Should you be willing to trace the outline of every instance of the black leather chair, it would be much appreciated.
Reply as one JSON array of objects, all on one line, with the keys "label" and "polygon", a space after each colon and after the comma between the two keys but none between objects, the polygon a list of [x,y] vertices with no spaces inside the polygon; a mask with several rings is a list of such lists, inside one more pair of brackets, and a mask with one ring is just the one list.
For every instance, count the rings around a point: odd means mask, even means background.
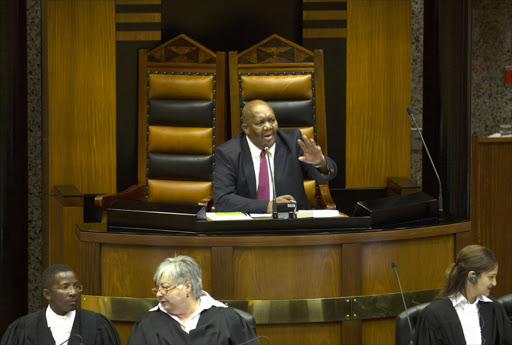
[{"label": "black leather chair", "polygon": [[[407,319],[407,315],[405,311],[404,311],[398,315],[396,321],[395,341],[396,345],[409,345],[411,338],[411,331],[409,327],[409,323]],[[421,312],[430,303],[424,303],[412,307],[408,309],[408,313],[413,333],[416,327],[417,321]]]},{"label": "black leather chair", "polygon": [[225,52],[213,52],[185,35],[180,35],[151,50],[139,50],[139,113],[138,136],[138,183],[124,191],[113,195],[101,195],[96,197],[95,205],[105,210],[116,200],[141,200],[149,202],[189,205],[203,205],[210,207],[213,202],[212,193],[215,148],[225,142],[227,135],[227,95],[227,61]]},{"label": "black leather chair", "polygon": [[512,323],[512,293],[511,293],[498,298],[497,297],[497,301],[503,305],[506,312],[511,323]]},{"label": "black leather chair", "polygon": [[256,335],[256,323],[255,319],[253,315],[245,311],[236,308],[230,307],[233,309],[245,320],[247,321],[249,325],[253,330]]},{"label": "black leather chair", "polygon": [[[233,51],[229,52],[229,65],[231,120],[231,133],[234,137],[241,129],[241,112],[246,103],[255,99],[260,99],[268,102],[273,109],[281,129],[288,128],[300,129],[302,134],[314,139],[322,148],[323,152],[327,155],[327,140],[323,54],[322,50],[311,51],[277,35],[273,35],[240,53]],[[304,180],[304,187],[310,204],[315,208],[337,209],[330,193],[328,182],[316,182],[312,180]]]}]

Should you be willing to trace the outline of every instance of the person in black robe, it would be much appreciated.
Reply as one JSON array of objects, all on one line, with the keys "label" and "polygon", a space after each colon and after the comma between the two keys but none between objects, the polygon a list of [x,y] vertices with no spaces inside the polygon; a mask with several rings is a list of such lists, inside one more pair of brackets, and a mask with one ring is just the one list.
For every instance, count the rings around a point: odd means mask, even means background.
[{"label": "person in black robe", "polygon": [[[416,337],[415,344],[466,344],[466,342],[460,320],[450,300],[446,298],[442,299],[438,299],[428,305],[422,312],[416,326]],[[485,344],[512,344],[512,331],[509,322],[510,322],[502,305],[498,302],[494,300],[490,303],[481,303],[479,308],[481,319],[486,321],[481,323],[481,335],[482,339],[486,339]]]},{"label": "person in black robe", "polygon": [[416,345],[471,344],[499,345],[512,344],[512,326],[502,305],[498,302],[488,297],[492,288],[496,285],[496,278],[498,267],[498,263],[493,253],[487,248],[477,245],[471,245],[462,249],[457,256],[455,263],[451,264],[446,271],[446,281],[437,298],[422,310],[418,319],[413,339]]},{"label": "person in black robe", "polygon": [[[78,297],[82,289],[73,270],[68,266],[60,264],[49,266],[44,272],[42,279],[43,295],[48,302],[48,306],[40,310],[17,319],[8,328],[2,338],[0,345],[59,345],[63,344],[76,345],[80,344],[87,345],[121,345],[120,339],[115,327],[109,319],[100,314],[77,307]],[[59,339],[58,344],[55,339]]]},{"label": "person in black robe", "polygon": [[[179,256],[164,260],[157,269],[153,278],[155,287],[153,291],[159,300],[159,304],[141,317],[136,323],[128,340],[128,345],[232,345],[244,343],[256,338],[255,332],[245,319],[240,316],[236,311],[215,300],[202,290],[201,270],[195,260],[187,256]],[[259,344],[255,339],[254,344]]]},{"label": "person in black robe", "polygon": [[[79,308],[76,308],[76,314],[68,344],[71,345],[79,344],[88,345],[98,345],[121,344],[117,331],[115,327],[110,320],[101,314]],[[16,320],[11,324],[2,338],[1,345],[52,345],[56,344],[46,320],[46,308],[22,317]]]}]

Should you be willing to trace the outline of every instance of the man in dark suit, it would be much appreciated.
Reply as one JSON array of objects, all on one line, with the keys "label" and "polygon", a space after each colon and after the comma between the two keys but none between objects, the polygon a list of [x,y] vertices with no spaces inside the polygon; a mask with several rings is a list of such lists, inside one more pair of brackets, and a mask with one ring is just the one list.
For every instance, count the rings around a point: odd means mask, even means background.
[{"label": "man in dark suit", "polygon": [[42,274],[43,295],[48,302],[48,307],[27,315],[16,320],[11,324],[2,338],[0,345],[58,345],[62,344],[105,345],[120,345],[121,343],[116,329],[109,319],[102,315],[88,310],[77,308],[78,298],[82,289],[73,270],[67,265],[57,264],[48,267]]},{"label": "man in dark suit", "polygon": [[[258,198],[258,189],[260,185],[260,160],[269,158],[264,153],[268,151],[271,169],[274,174],[276,202],[281,203],[296,202],[299,209],[311,209],[303,185],[304,178],[320,181],[329,181],[337,175],[337,166],[333,160],[323,155],[321,149],[313,140],[301,135],[299,130],[294,129],[280,130],[273,110],[265,101],[255,100],[248,103],[242,110],[242,132],[216,149],[216,158],[213,190],[214,204],[217,211],[238,211],[248,213],[266,213],[272,211],[272,185],[268,198]],[[273,178],[269,172],[269,180]]]}]

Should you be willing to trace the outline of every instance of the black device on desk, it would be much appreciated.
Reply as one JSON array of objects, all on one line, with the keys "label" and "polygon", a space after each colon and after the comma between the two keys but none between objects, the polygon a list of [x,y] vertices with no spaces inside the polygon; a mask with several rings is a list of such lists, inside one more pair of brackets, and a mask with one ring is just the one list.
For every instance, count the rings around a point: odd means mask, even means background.
[{"label": "black device on desk", "polygon": [[273,212],[273,219],[292,219],[296,218],[297,204],[295,203],[277,203],[276,205],[275,212]]}]

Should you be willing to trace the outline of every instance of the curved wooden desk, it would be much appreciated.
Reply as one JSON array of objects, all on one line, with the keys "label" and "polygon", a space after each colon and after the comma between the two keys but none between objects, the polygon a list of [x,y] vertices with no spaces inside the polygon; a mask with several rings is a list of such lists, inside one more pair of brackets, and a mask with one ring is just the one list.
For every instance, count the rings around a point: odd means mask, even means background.
[{"label": "curved wooden desk", "polygon": [[[395,275],[391,267],[391,261],[396,262],[404,291],[410,291],[441,288],[443,281],[443,274],[457,252],[471,241],[471,222],[464,222],[426,227],[359,233],[340,233],[319,235],[251,236],[178,236],[121,234],[101,232],[98,223],[78,224],[78,234],[81,251],[81,272],[85,293],[91,295],[144,298],[152,297],[152,276],[155,268],[164,258],[178,254],[190,255],[198,261],[203,271],[203,288],[218,300],[280,300],[326,298],[394,293],[399,291]],[[299,324],[276,324],[258,325],[258,335],[266,335],[273,344],[394,344],[395,318],[355,319],[349,321]],[[127,339],[132,323],[117,323],[117,327],[123,340]]]}]

